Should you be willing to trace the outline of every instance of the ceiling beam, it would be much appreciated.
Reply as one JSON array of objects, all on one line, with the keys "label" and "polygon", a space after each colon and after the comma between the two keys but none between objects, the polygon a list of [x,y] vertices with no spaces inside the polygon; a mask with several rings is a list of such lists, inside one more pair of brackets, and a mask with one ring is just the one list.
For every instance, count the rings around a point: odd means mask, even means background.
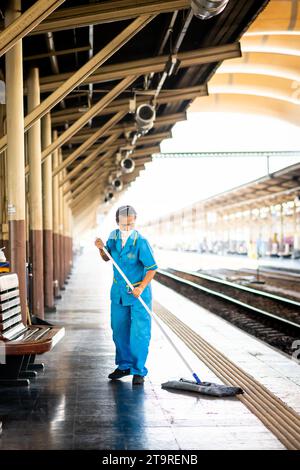
[{"label": "ceiling beam", "polygon": [[[57,104],[68,94],[86,78],[98,68],[102,64],[107,60],[153,19],[155,17],[153,16],[142,16],[138,18],[129,25],[102,49],[96,54],[83,66],[77,71],[63,84],[49,96],[29,114],[25,117],[24,124],[25,131],[27,131],[37,120],[41,118]],[[7,134],[0,139],[0,152],[3,152],[7,146]]]},{"label": "ceiling beam", "polygon": [[99,159],[85,171],[74,181],[72,182],[68,188],[64,191],[64,195],[65,195],[76,189],[80,184],[86,180],[86,178],[96,171],[101,167],[102,169],[102,160],[105,159],[109,158],[113,155],[113,151],[108,151]]},{"label": "ceiling beam", "polygon": [[[30,32],[46,18],[66,0],[38,0],[27,10],[5,28],[0,34],[0,57],[8,51],[20,40]],[[10,15],[10,9],[9,5],[5,13],[6,14]]]},{"label": "ceiling beam", "polygon": [[46,20],[41,23],[31,34],[36,34],[45,33],[50,31],[54,32],[68,29],[119,21],[131,19],[141,15],[150,14],[148,15],[170,12],[175,10],[186,9],[190,7],[190,0],[120,0],[118,1],[100,2],[90,5],[84,5],[72,8],[62,9],[53,14]]},{"label": "ceiling beam", "polygon": [[76,198],[77,195],[82,193],[83,190],[89,186],[96,180],[98,180],[100,176],[103,171],[103,166],[99,166],[97,169],[93,169],[93,171],[87,176],[81,182],[72,192],[66,191],[64,193],[64,197],[65,195],[68,202],[71,198],[72,199]]},{"label": "ceiling beam", "polygon": [[70,206],[72,210],[88,195],[89,195],[89,193],[98,188],[100,190],[98,181],[96,181],[88,187],[83,191],[75,198],[70,202]]},{"label": "ceiling beam", "polygon": [[106,151],[107,152],[109,150],[113,152],[113,151],[115,147],[113,147],[113,149],[109,148],[113,142],[114,143],[117,139],[119,135],[120,134],[114,134],[109,137],[102,143],[89,155],[83,160],[74,167],[64,178],[60,185],[62,185],[73,178],[83,169],[93,161],[102,151]]},{"label": "ceiling beam", "polygon": [[[198,97],[204,96],[208,96],[207,84],[203,85],[177,89],[166,91],[162,91],[156,100],[157,104],[164,104],[172,102],[188,100],[192,100]],[[89,110],[82,112],[78,112],[78,108],[69,108],[69,110],[54,112],[51,115],[51,119],[52,125],[57,124],[61,125],[67,121],[71,122],[77,119],[89,111]],[[102,111],[97,114],[100,116],[109,114],[113,114],[120,111],[129,111],[129,98],[123,98],[116,100],[109,106],[108,106]],[[142,96],[138,96],[136,100],[137,105],[144,103],[149,101],[149,97]]]},{"label": "ceiling beam", "polygon": [[[123,80],[117,85],[107,94],[101,99],[86,113],[80,118],[71,126],[67,128],[65,132],[64,132],[46,148],[42,151],[42,164],[48,156],[65,143],[93,117],[102,109],[106,106],[117,96],[125,89],[134,81],[136,77],[129,77]],[[25,170],[26,175],[29,171],[29,165],[27,165]]]},{"label": "ceiling beam", "polygon": [[[70,200],[70,207],[76,211],[76,207],[85,199],[90,196],[96,191],[97,195],[103,193],[103,186],[101,186],[101,182],[106,179],[109,173],[105,170],[102,175],[99,177],[75,197],[74,199]],[[134,172],[126,175],[123,175],[125,184],[124,186],[133,181],[139,175],[140,171],[144,170],[144,163],[139,163],[135,168]],[[115,193],[120,195],[121,193]]]},{"label": "ceiling beam", "polygon": [[[136,141],[135,147],[139,147],[155,143],[159,143],[163,140],[172,137],[172,135],[170,131],[164,132],[143,136]],[[89,148],[77,155],[77,157],[81,157],[88,156],[101,145],[102,145],[103,141],[101,141],[95,144],[90,146]],[[119,148],[124,147],[130,143],[130,141],[126,139],[119,136],[121,138],[118,138],[111,148],[117,151]],[[65,153],[66,159],[61,163],[64,163],[72,154]],[[73,161],[67,163],[68,166],[72,164],[76,159],[72,159]],[[55,171],[58,172],[60,171],[62,167],[58,168],[58,166]],[[114,132],[109,135],[115,134],[118,132]]]},{"label": "ceiling beam", "polygon": [[[80,185],[81,182],[85,181],[87,177],[97,169],[99,165],[103,158],[102,156],[96,160],[96,158],[100,153],[104,149],[109,148],[109,143],[107,142],[98,147],[93,158],[88,157],[73,169],[74,170],[70,173],[71,177],[66,176],[64,180],[60,183],[62,185],[74,178],[74,177],[80,170],[84,170],[70,185],[64,192],[65,195],[75,188]],[[156,136],[150,136],[154,139],[148,143],[156,143],[160,142],[163,138],[168,137],[171,133],[163,133],[157,135],[156,139],[153,138]],[[149,153],[148,149],[146,148],[140,150],[144,151],[143,152],[142,156]],[[131,156],[134,159],[138,151],[136,149]],[[114,148],[109,151],[111,156],[114,152]],[[137,154],[137,158],[139,158],[141,154]],[[105,158],[107,157],[107,149],[106,151]],[[116,144],[119,142],[117,140]]]},{"label": "ceiling beam", "polygon": [[[137,165],[142,162],[147,161],[151,161],[152,159],[150,155],[157,152],[160,147],[156,145],[155,147],[145,148],[146,149],[135,150],[130,156],[136,163]],[[113,154],[113,151],[106,151],[106,153],[99,158],[92,166],[93,172],[96,167],[101,164],[101,168],[108,167],[111,172],[115,165],[115,161],[110,158]],[[85,179],[89,176],[91,172],[91,168],[89,166],[80,176],[80,177],[71,183],[65,191],[64,194],[68,193],[84,183]],[[72,178],[76,174],[86,166],[86,161],[83,161],[84,165],[82,164],[78,165],[78,167],[75,167],[73,171],[67,175],[64,179],[60,184],[61,185],[65,184],[69,179],[70,181],[69,175],[73,173]],[[95,160],[96,156],[92,159]]]},{"label": "ceiling beam", "polygon": [[[38,54],[30,56],[26,56],[22,58],[24,62],[29,61],[33,61],[41,59],[47,59],[53,56],[59,56],[78,53],[78,52],[82,52],[91,50],[91,46],[83,46],[81,47],[75,48],[62,50],[47,52],[49,53]],[[54,87],[51,91],[55,90],[55,88]],[[73,74],[67,74],[71,76]]]},{"label": "ceiling beam", "polygon": [[109,130],[118,122],[125,116],[125,112],[122,111],[112,116],[113,117],[97,130],[92,134],[75,150],[65,159],[63,161],[58,167],[53,170],[53,177],[57,174],[64,168],[71,164],[78,156],[82,155],[85,150],[87,149],[93,144]]},{"label": "ceiling beam", "polygon": [[137,76],[130,76],[125,78],[108,93],[98,101],[95,105],[90,108],[88,112],[84,113],[79,119],[54,141],[53,141],[51,145],[44,149],[42,153],[42,162],[50,154],[56,149],[60,147],[65,143],[85,125],[87,124],[89,120],[98,114],[110,103],[120,94],[136,80]]},{"label": "ceiling beam", "polygon": [[[88,77],[81,83],[84,85],[92,83],[95,84],[121,79],[130,74],[135,74],[142,75],[150,73],[155,73],[164,71],[167,62],[169,58],[168,54],[144,59],[103,66]],[[201,65],[209,63],[218,62],[239,57],[241,57],[241,50],[240,45],[237,41],[236,43],[198,49],[184,52],[180,52],[177,56],[180,62],[179,67],[184,68],[190,67],[196,65]],[[47,76],[40,78],[40,87],[41,93],[46,92],[51,92],[59,87],[72,76],[72,72]],[[26,93],[26,88],[24,92]]]},{"label": "ceiling beam", "polygon": [[[187,120],[186,112],[178,113],[164,115],[157,117],[154,123],[154,129],[157,129],[163,126],[169,126],[181,121]],[[84,129],[76,134],[76,135],[69,140],[69,143],[75,144],[84,142],[87,139],[97,131],[97,128],[92,128],[90,129]],[[137,129],[134,122],[132,124],[126,123],[114,126],[113,128],[105,132],[103,136],[119,131],[123,133],[131,132]]]}]

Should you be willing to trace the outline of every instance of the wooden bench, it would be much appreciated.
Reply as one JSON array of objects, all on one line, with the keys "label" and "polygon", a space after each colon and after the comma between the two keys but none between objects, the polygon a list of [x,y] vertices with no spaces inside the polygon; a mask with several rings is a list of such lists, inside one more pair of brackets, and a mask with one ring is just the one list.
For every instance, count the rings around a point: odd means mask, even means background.
[{"label": "wooden bench", "polygon": [[26,326],[22,321],[19,293],[19,286],[17,274],[12,273],[8,274],[0,274],[0,385],[12,386],[15,385],[29,385],[31,378],[35,378],[38,370],[44,368],[43,364],[34,364],[36,355],[39,355],[51,350],[63,337],[66,331],[63,327],[40,325],[36,325]]}]

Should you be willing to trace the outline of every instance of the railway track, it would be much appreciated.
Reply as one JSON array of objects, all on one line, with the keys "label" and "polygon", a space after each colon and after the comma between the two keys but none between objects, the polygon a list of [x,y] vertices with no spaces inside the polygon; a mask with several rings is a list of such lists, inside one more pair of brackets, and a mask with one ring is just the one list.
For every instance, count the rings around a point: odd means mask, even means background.
[{"label": "railway track", "polygon": [[[286,271],[288,270],[279,268],[274,268],[270,266],[260,266],[258,271],[260,276],[264,278],[273,279],[279,279],[280,281],[298,283],[300,282],[300,272],[297,270],[292,270]],[[258,272],[256,270],[245,268],[242,269],[237,272],[246,274],[250,273],[254,275]]]},{"label": "railway track", "polygon": [[156,280],[176,290],[182,294],[238,327],[278,349],[292,356],[294,341],[300,338],[300,302],[266,292],[195,272],[170,269],[157,271]]}]

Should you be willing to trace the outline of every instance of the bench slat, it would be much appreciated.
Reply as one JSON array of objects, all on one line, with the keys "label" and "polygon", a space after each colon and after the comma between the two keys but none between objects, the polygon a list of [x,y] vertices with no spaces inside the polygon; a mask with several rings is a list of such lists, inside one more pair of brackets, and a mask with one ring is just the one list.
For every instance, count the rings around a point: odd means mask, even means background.
[{"label": "bench slat", "polygon": [[12,300],[7,301],[0,304],[0,311],[2,311],[2,312],[16,306],[16,305],[20,305],[20,300],[18,296],[17,298],[16,298]]},{"label": "bench slat", "polygon": [[[6,354],[12,355],[27,354],[42,354],[46,352],[51,350],[63,337],[65,333],[65,329],[62,327],[51,327],[40,339],[33,341],[20,341],[16,340],[12,341],[6,341],[5,344]],[[44,326],[39,329],[47,329],[49,328]],[[31,325],[28,329],[34,328]]]},{"label": "bench slat", "polygon": [[7,331],[4,331],[1,338],[9,340],[15,337],[17,334],[22,332],[27,327],[24,327],[23,323],[20,323],[15,326],[14,326]]},{"label": "bench slat", "polygon": [[14,289],[16,290],[9,291],[5,293],[1,293],[0,296],[0,302],[3,302],[12,298],[17,297],[18,297],[20,293],[18,289]]},{"label": "bench slat", "polygon": [[21,307],[19,304],[18,306],[4,312],[0,312],[0,322],[4,321],[9,318],[19,313],[21,313]]},{"label": "bench slat", "polygon": [[6,331],[6,330],[14,325],[22,322],[22,316],[21,314],[10,317],[9,319],[8,319],[2,322],[0,322],[0,332]]},{"label": "bench slat", "polygon": [[19,287],[18,277],[16,273],[12,273],[8,274],[7,273],[4,273],[0,274],[0,293],[4,292],[9,290],[16,289]]},{"label": "bench slat", "polygon": [[65,333],[65,329],[61,327],[38,325],[33,325],[27,326],[23,324],[20,305],[18,276],[14,273],[4,273],[0,275],[0,342],[5,345],[5,349],[6,355],[22,355],[41,354],[50,350],[58,343]]}]

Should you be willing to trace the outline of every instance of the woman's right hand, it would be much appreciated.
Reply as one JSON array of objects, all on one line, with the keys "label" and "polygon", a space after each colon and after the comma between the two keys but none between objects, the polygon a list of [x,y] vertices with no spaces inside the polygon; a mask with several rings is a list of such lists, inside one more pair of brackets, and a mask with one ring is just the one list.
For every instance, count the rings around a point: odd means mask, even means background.
[{"label": "woman's right hand", "polygon": [[98,249],[102,249],[104,247],[104,243],[103,242],[100,238],[96,238],[95,243],[95,245]]}]

